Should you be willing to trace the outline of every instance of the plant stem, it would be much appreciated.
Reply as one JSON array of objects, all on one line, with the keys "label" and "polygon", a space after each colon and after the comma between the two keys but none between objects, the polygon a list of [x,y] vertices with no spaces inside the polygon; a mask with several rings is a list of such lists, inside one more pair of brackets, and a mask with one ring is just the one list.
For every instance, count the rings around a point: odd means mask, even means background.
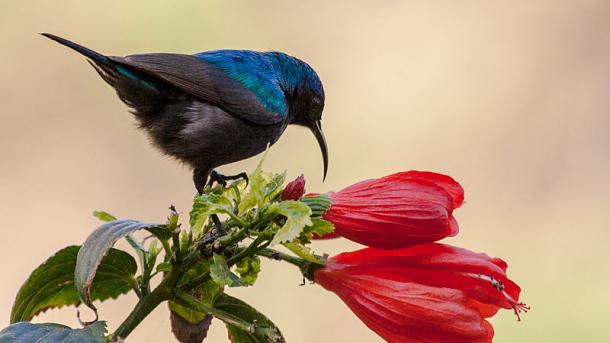
[{"label": "plant stem", "polygon": [[170,260],[173,255],[173,253],[168,241],[166,240],[160,240],[161,242],[166,255],[166,258]]},{"label": "plant stem", "polygon": [[303,259],[269,248],[258,250],[257,254],[271,259],[278,260],[282,260],[294,265],[302,269],[307,266],[309,262]]},{"label": "plant stem", "polygon": [[142,297],[133,310],[123,322],[111,336],[113,341],[119,337],[124,339],[141,323],[143,319],[147,317],[159,304],[172,298],[174,289],[175,286],[182,274],[182,271],[173,269],[152,292]]},{"label": "plant stem", "polygon": [[266,239],[262,236],[259,236],[247,247],[242,250],[238,253],[227,260],[228,267],[229,266],[231,266],[244,258],[256,253],[256,251],[260,249],[259,244]]},{"label": "plant stem", "polygon": [[[268,244],[268,242],[260,246],[258,245],[263,239],[259,237],[251,243],[247,248],[243,248],[240,252],[227,260],[227,265],[230,267],[238,262],[244,258],[252,255],[257,253],[257,252],[261,247],[265,248]],[[187,292],[209,280],[210,278],[209,271],[196,277],[185,283],[180,286],[180,289]]]}]

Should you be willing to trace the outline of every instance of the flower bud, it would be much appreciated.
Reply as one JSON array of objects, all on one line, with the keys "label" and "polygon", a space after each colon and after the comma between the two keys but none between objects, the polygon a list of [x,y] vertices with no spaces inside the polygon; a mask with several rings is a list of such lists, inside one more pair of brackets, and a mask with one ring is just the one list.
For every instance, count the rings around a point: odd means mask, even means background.
[{"label": "flower bud", "polygon": [[327,193],[332,203],[329,209],[322,217],[335,225],[334,236],[341,236],[368,246],[384,249],[393,249],[436,241],[448,236],[455,236],[458,232],[458,225],[453,215],[453,210],[461,205],[464,199],[462,187],[449,176],[430,172],[410,171],[393,174],[382,178],[362,181],[337,192]]},{"label": "flower bud", "polygon": [[303,173],[294,180],[288,183],[282,192],[281,196],[281,200],[299,200],[303,195],[305,191],[305,179]]}]

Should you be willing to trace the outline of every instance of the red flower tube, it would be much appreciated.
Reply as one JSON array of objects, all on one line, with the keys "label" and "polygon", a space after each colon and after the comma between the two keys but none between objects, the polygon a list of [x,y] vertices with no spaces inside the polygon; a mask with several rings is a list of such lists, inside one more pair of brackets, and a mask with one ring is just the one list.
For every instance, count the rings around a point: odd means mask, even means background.
[{"label": "red flower tube", "polygon": [[385,250],[370,248],[343,254],[328,259],[326,266],[314,272],[314,280],[328,290],[336,293],[367,326],[389,342],[492,342],[493,328],[484,318],[493,316],[499,308],[512,308],[518,316],[520,312],[529,310],[525,304],[518,302],[520,288],[506,276],[506,263],[502,260],[448,245],[430,243],[397,250]]},{"label": "red flower tube", "polygon": [[363,181],[336,192],[327,193],[331,203],[330,208],[324,213],[323,218],[333,223],[336,232],[320,238],[331,238],[342,236],[351,240],[368,246],[385,249],[395,249],[422,243],[434,242],[448,236],[455,236],[458,232],[458,225],[453,215],[453,210],[460,206],[464,199],[463,188],[449,176],[429,172],[409,171],[393,174],[382,178]]}]

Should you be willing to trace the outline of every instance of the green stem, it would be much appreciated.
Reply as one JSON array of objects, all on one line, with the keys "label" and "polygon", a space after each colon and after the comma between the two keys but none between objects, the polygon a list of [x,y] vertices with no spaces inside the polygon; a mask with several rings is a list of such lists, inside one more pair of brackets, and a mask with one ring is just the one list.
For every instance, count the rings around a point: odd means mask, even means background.
[{"label": "green stem", "polygon": [[250,226],[249,223],[248,223],[244,221],[237,215],[231,211],[227,211],[223,213],[225,213],[234,221],[236,222],[237,226],[242,227],[248,227]]},{"label": "green stem", "polygon": [[231,265],[235,264],[246,257],[250,256],[257,252],[261,247],[259,245],[266,239],[262,236],[259,236],[247,247],[240,251],[235,255],[226,260],[228,261],[227,262],[228,266],[233,266]]},{"label": "green stem", "polygon": [[172,234],[172,239],[174,250],[175,262],[173,263],[181,263],[182,259],[180,247],[180,241],[179,236],[180,232],[175,230]]},{"label": "green stem", "polygon": [[211,279],[209,272],[205,272],[207,273],[202,274],[195,278],[194,278],[180,286],[180,289],[184,291],[189,291],[198,286],[206,282]]},{"label": "green stem", "polygon": [[222,237],[218,239],[222,246],[228,246],[232,244],[240,241],[247,237],[247,232],[248,234],[249,227],[242,227],[234,234],[230,236],[228,236]]},{"label": "green stem", "polygon": [[173,253],[168,241],[166,240],[161,240],[162,245],[164,249],[166,256],[166,260],[171,260]]},{"label": "green stem", "polygon": [[[268,241],[261,246],[258,246],[263,239],[264,238],[258,237],[247,248],[243,248],[238,253],[227,260],[227,265],[230,267],[246,257],[256,254],[261,247],[264,249],[268,244]],[[187,292],[196,287],[210,280],[209,271],[196,277],[185,283],[180,286],[180,289]]]},{"label": "green stem", "polygon": [[258,250],[257,254],[271,259],[278,260],[282,260],[294,265],[302,269],[306,267],[311,263],[303,259],[269,248]]},{"label": "green stem", "polygon": [[119,337],[125,339],[159,304],[172,298],[174,289],[175,286],[181,276],[182,271],[178,270],[172,270],[152,292],[142,297],[136,306],[128,316],[112,335],[112,339],[115,339]]}]

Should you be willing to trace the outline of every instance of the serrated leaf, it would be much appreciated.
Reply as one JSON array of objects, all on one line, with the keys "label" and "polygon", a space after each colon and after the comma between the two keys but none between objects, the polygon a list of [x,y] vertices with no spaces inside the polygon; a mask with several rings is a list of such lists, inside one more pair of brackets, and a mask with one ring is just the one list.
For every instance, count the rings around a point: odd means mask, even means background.
[{"label": "serrated leaf", "polygon": [[163,231],[163,226],[156,224],[150,224],[132,220],[116,220],[105,223],[93,232],[85,241],[78,253],[74,274],[76,290],[81,300],[89,307],[95,310],[92,300],[90,289],[100,263],[102,259],[117,240],[136,231],[144,229],[152,233]]},{"label": "serrated leaf", "polygon": [[0,331],[0,343],[76,343],[105,343],[106,321],[98,321],[81,329],[73,329],[64,325],[54,323],[34,324],[27,322],[21,322],[13,324]]},{"label": "serrated leaf", "polygon": [[231,272],[224,257],[215,253],[213,256],[213,264],[210,265],[210,275],[212,279],[218,284],[222,286],[226,285],[230,287],[234,287],[247,286],[248,284],[243,281],[235,274]]},{"label": "serrated leaf", "polygon": [[232,325],[227,325],[231,342],[236,343],[279,343],[286,342],[280,330],[276,327],[274,323],[261,313],[251,306],[241,300],[223,293],[218,296],[214,304],[214,308],[221,310],[234,316],[253,324],[251,330],[246,331]]},{"label": "serrated leaf", "polygon": [[305,227],[299,239],[300,243],[305,244],[311,243],[311,241],[314,235],[321,236],[332,233],[335,229],[333,224],[329,221],[326,220],[319,217],[311,217],[313,225]]},{"label": "serrated leaf", "polygon": [[258,256],[245,258],[239,261],[236,265],[236,272],[240,275],[240,279],[249,285],[253,285],[257,279],[259,273],[261,269],[261,262]]},{"label": "serrated leaf", "polygon": [[264,189],[266,182],[261,168],[264,160],[264,155],[263,157],[257,166],[254,172],[249,175],[249,182],[248,191],[241,200],[238,209],[239,214],[243,214],[248,210],[263,203],[265,192],[264,194]]},{"label": "serrated leaf", "polygon": [[290,242],[300,235],[306,226],[310,226],[313,224],[310,217],[311,215],[311,209],[306,204],[296,201],[289,200],[274,204],[269,207],[269,212],[274,212],[283,216],[286,217],[286,222],[276,233],[270,245],[272,246],[284,242]]},{"label": "serrated leaf", "polygon": [[321,236],[327,234],[334,232],[335,228],[331,222],[321,218],[312,218],[312,222],[313,224],[312,226],[307,228],[307,231],[310,232],[315,233]]},{"label": "serrated leaf", "polygon": [[323,264],[324,262],[314,255],[309,247],[308,247],[298,242],[294,241],[292,242],[283,243],[283,245],[295,254],[305,260],[314,263],[319,264]]},{"label": "serrated leaf", "polygon": [[[37,314],[50,308],[56,308],[68,305],[74,305],[80,302],[79,297],[74,286],[74,274],[79,246],[69,246],[59,251],[34,270],[19,290],[12,308],[10,322],[30,321]],[[91,296],[92,300],[105,300],[109,298],[115,298],[122,294],[126,293],[132,288],[137,267],[136,263],[132,256],[122,250],[110,249],[108,253],[102,260],[98,268],[98,272],[93,281]]]},{"label": "serrated leaf", "polygon": [[223,195],[212,193],[208,193],[195,196],[190,214],[190,218],[189,222],[193,233],[196,238],[201,232],[206,219],[213,214],[224,213],[228,213],[232,211],[232,204],[230,199]]}]

